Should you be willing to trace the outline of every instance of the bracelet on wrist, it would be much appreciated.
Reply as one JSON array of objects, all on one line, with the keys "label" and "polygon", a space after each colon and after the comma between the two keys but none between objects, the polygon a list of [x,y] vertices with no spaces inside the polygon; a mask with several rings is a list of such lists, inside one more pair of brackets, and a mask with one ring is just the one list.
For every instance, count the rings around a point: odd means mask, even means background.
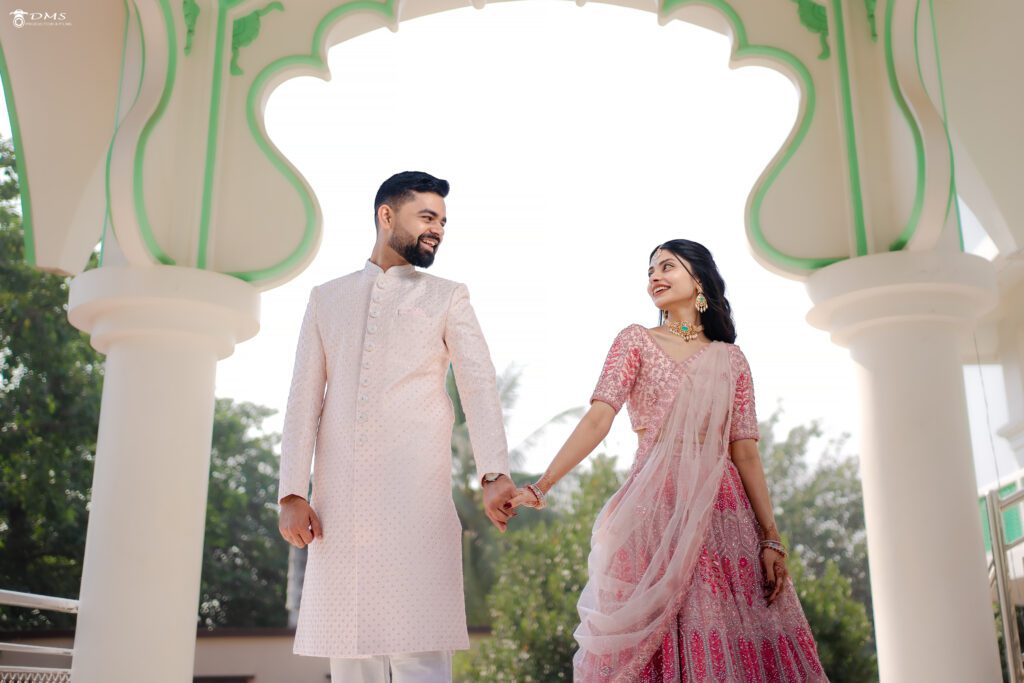
[{"label": "bracelet on wrist", "polygon": [[760,550],[770,549],[778,553],[784,558],[788,556],[788,552],[784,545],[779,541],[766,539],[759,542],[759,546]]},{"label": "bracelet on wrist", "polygon": [[547,495],[535,484],[531,483],[526,485],[526,488],[531,491],[538,501],[537,509],[543,509],[546,505],[545,499]]}]

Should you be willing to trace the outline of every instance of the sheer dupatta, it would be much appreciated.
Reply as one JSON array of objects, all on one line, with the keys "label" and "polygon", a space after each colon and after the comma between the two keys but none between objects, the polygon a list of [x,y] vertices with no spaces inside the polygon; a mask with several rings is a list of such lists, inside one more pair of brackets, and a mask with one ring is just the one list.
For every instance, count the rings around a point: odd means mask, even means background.
[{"label": "sheer dupatta", "polygon": [[588,563],[589,577],[578,604],[581,622],[574,635],[580,646],[574,658],[574,680],[603,682],[634,681],[664,636],[677,613],[701,549],[709,518],[726,465],[733,393],[727,344],[713,344],[688,366],[654,445],[635,463],[629,478],[604,506],[595,523]]}]

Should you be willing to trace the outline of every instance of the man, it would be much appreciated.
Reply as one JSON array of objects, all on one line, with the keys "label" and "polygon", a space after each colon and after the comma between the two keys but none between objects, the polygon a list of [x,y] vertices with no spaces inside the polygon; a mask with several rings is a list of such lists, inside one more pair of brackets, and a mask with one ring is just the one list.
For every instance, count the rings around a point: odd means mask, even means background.
[{"label": "man", "polygon": [[[294,648],[295,654],[331,657],[332,681],[346,683],[429,683],[451,681],[451,650],[468,648],[463,591],[460,525],[451,496],[451,434],[454,410],[444,388],[450,362],[458,384],[484,494],[485,513],[502,532],[514,513],[507,504],[516,491],[508,473],[507,448],[494,368],[464,285],[416,271],[431,265],[445,236],[447,182],[422,172],[402,172],[382,183],[375,201],[376,242],[365,268],[313,289],[301,329],[283,433],[280,484],[280,532],[290,544],[310,547]],[[314,447],[316,455],[311,504],[306,502]]]}]

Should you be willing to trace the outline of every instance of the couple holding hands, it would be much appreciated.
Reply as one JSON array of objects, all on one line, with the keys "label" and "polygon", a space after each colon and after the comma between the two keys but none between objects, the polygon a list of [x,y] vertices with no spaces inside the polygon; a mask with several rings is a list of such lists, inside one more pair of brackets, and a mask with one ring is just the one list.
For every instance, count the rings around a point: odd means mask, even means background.
[{"label": "couple holding hands", "polygon": [[455,373],[484,497],[484,513],[503,531],[519,506],[542,507],[546,493],[605,438],[619,409],[625,404],[640,443],[627,480],[602,509],[594,525],[587,583],[580,597],[574,679],[581,682],[826,681],[814,642],[788,574],[757,447],[758,432],[750,370],[739,347],[723,281],[708,249],[689,240],[672,240],[654,248],[647,265],[647,290],[661,317],[658,327],[628,326],[613,341],[588,410],[539,480],[518,489],[509,477],[506,442],[495,372],[465,285],[426,274],[445,236],[447,182],[421,172],[402,172],[382,183],[375,200],[376,242],[364,269],[313,288],[301,328],[283,431],[280,476],[280,532],[291,545],[310,547],[294,648],[296,654],[331,658],[331,680],[347,683],[446,683],[451,681],[451,652],[469,647],[464,606],[460,525],[451,496],[451,432],[455,415],[444,386],[449,364]]}]

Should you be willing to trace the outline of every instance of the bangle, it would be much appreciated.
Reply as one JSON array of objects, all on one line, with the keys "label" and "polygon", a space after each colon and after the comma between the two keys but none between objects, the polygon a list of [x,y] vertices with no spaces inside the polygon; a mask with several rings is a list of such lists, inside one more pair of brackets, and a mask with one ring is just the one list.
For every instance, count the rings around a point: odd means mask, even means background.
[{"label": "bangle", "polygon": [[532,492],[536,498],[538,503],[537,509],[541,509],[546,506],[545,499],[546,496],[536,484],[531,483],[526,485],[526,488]]},{"label": "bangle", "polygon": [[762,551],[766,549],[770,549],[780,554],[784,558],[788,556],[788,553],[785,547],[781,542],[768,539],[766,539],[759,542],[759,547]]}]

